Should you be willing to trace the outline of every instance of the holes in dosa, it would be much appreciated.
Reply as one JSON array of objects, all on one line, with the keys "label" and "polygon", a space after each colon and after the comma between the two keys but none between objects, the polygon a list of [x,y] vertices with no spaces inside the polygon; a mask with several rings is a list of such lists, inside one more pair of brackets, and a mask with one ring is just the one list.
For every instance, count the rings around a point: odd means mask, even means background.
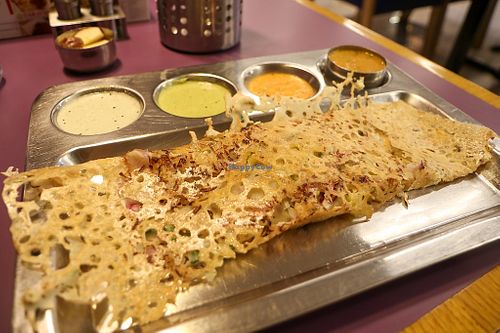
[{"label": "holes in dosa", "polygon": [[232,194],[237,195],[241,194],[245,189],[243,182],[239,182],[233,185],[232,186],[230,190]]},{"label": "holes in dosa", "polygon": [[285,199],[284,201],[277,205],[275,209],[272,217],[273,223],[285,222],[289,222],[292,218],[292,215],[295,215],[295,211],[293,209],[290,205],[289,201]]},{"label": "holes in dosa", "polygon": [[174,232],[175,230],[175,226],[172,224],[168,223],[164,225],[163,230],[166,232]]},{"label": "holes in dosa", "polygon": [[320,151],[314,151],[313,154],[315,157],[322,158],[324,155],[324,153]]},{"label": "holes in dosa", "polygon": [[179,231],[179,235],[185,237],[190,237],[191,235],[191,231],[189,229],[185,228],[181,228]]},{"label": "holes in dosa", "polygon": [[273,180],[269,182],[269,185],[271,189],[277,189],[279,187],[279,183],[277,181]]},{"label": "holes in dosa", "polygon": [[225,242],[226,238],[225,236],[220,236],[220,234],[221,233],[218,232],[214,233],[214,239],[217,244],[221,244]]},{"label": "holes in dosa", "polygon": [[276,160],[276,164],[279,165],[283,165],[285,164],[285,160],[283,158],[279,158]]},{"label": "holes in dosa", "polygon": [[200,269],[206,267],[206,263],[200,260],[200,251],[198,250],[191,250],[193,251],[188,251],[184,256],[184,261],[189,264],[192,268],[196,269]]},{"label": "holes in dosa", "polygon": [[66,212],[62,212],[59,214],[59,218],[62,220],[65,220],[69,218],[69,214]]},{"label": "holes in dosa", "polygon": [[30,235],[26,235],[22,237],[21,237],[19,241],[19,243],[23,244],[29,241],[30,239]]},{"label": "holes in dosa", "polygon": [[207,210],[207,212],[211,219],[216,219],[221,217],[222,215],[222,211],[219,206],[215,203],[211,203],[213,204],[210,204]]},{"label": "holes in dosa", "polygon": [[171,273],[167,273],[166,276],[161,279],[160,278],[160,283],[166,283],[173,282],[174,278],[174,277]]},{"label": "holes in dosa", "polygon": [[354,193],[358,192],[358,188],[354,185],[351,183],[346,183],[346,188],[349,193]]},{"label": "holes in dosa", "polygon": [[202,229],[204,230],[200,230],[197,235],[199,239],[200,238],[203,239],[209,236],[209,231],[206,229]]},{"label": "holes in dosa", "polygon": [[46,221],[47,220],[47,216],[45,211],[42,209],[38,209],[40,210],[32,210],[29,212],[29,216],[31,223],[41,223]]},{"label": "holes in dosa", "polygon": [[147,241],[151,241],[155,239],[157,236],[157,230],[153,228],[152,228],[145,230],[145,238]]},{"label": "holes in dosa", "polygon": [[137,284],[138,283],[137,280],[133,279],[129,279],[128,282],[128,284],[130,288],[134,288]]},{"label": "holes in dosa", "polygon": [[94,254],[93,253],[90,257],[90,260],[94,263],[99,263],[101,260],[102,259]]},{"label": "holes in dosa", "polygon": [[49,178],[47,179],[43,179],[29,182],[25,184],[24,198],[23,201],[39,201],[40,197],[43,190],[50,189],[55,187],[59,187],[63,186],[63,181],[59,178]]},{"label": "holes in dosa", "polygon": [[238,233],[236,236],[237,241],[242,244],[245,245],[247,245],[252,242],[255,238],[255,237],[253,234],[249,233]]},{"label": "holes in dosa", "polygon": [[50,201],[46,200],[40,200],[36,202],[40,209],[49,210],[53,208],[53,207]]},{"label": "holes in dosa", "polygon": [[26,185],[24,184],[20,185],[14,189],[10,189],[6,192],[7,196],[11,196],[13,192],[16,192],[15,201],[18,202],[22,202],[23,200],[23,195],[24,189]]},{"label": "holes in dosa", "polygon": [[82,263],[79,267],[79,268],[82,273],[86,273],[93,269],[96,269],[97,267],[97,265],[83,264]]},{"label": "holes in dosa", "polygon": [[264,191],[260,188],[252,188],[247,194],[247,198],[251,200],[258,200],[263,198],[265,194]]}]

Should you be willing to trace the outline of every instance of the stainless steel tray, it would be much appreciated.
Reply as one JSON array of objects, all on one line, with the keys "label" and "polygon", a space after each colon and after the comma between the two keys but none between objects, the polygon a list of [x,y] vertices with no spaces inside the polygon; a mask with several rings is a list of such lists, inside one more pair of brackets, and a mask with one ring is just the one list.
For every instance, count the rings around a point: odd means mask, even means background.
[{"label": "stainless steel tray", "polygon": [[[340,300],[456,255],[498,240],[500,236],[500,175],[498,171],[499,159],[496,155],[493,169],[487,175],[475,174],[455,182],[409,193],[410,203],[408,210],[399,202],[389,203],[368,221],[352,221],[339,219],[319,223],[289,232],[251,252],[226,263],[213,283],[197,285],[180,294],[170,316],[140,328],[145,332],[160,331],[172,328],[194,331],[244,331],[260,329]],[[173,117],[158,109],[152,99],[154,88],[165,79],[192,72],[206,72],[223,76],[242,89],[243,79],[240,75],[247,66],[263,62],[282,61],[298,63],[323,79],[321,75],[323,57],[327,50],[251,59],[73,83],[52,87],[40,94],[33,104],[29,133],[27,165],[28,169],[54,165],[71,165],[97,158],[120,155],[134,148],[169,148],[190,142],[189,130],[194,130],[201,135],[206,128],[202,120]],[[64,133],[53,126],[50,119],[51,110],[61,99],[84,88],[110,85],[126,86],[142,94],[146,103],[144,114],[136,123],[113,133],[91,136],[75,136]],[[387,83],[381,87],[369,90],[370,97],[376,101],[403,100],[423,110],[439,113],[459,121],[474,122],[471,118],[431,92],[393,65],[389,64],[390,77]],[[40,325],[40,332],[84,332],[89,330],[90,317],[84,306],[60,302],[54,311],[47,311]],[[21,291],[39,277],[19,264],[17,269],[14,320],[14,327],[19,331],[30,331],[26,322],[20,304]],[[214,122],[219,129],[227,127],[229,120],[222,115],[214,118]]]}]

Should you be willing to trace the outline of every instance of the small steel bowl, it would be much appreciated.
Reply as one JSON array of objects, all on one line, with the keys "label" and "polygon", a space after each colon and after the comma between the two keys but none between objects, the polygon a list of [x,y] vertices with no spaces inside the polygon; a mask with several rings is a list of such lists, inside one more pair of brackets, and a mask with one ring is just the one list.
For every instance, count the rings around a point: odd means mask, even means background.
[{"label": "small steel bowl", "polygon": [[[60,100],[57,103],[53,108],[51,112],[51,122],[57,129],[65,133],[73,135],[83,135],[83,136],[104,134],[114,132],[131,125],[141,118],[145,110],[146,103],[142,95],[135,90],[124,86],[112,85],[107,86],[97,86],[76,91]],[[82,133],[79,134],[65,130],[60,124],[58,120],[59,112],[68,104],[86,95],[98,93],[106,94],[113,93],[127,94],[138,102],[140,106],[140,110],[135,120],[133,120],[128,124],[120,128],[94,134]],[[91,111],[98,113],[103,111],[96,109]]]},{"label": "small steel bowl", "polygon": [[[221,76],[216,75],[207,73],[188,73],[171,78],[164,81],[159,84],[155,89],[153,93],[153,99],[157,107],[161,110],[167,113],[171,114],[169,111],[162,108],[159,103],[159,98],[161,91],[177,83],[188,81],[200,81],[213,83],[221,86],[225,88],[229,91],[233,97],[238,91],[237,87],[229,80]],[[204,117],[193,117],[196,118],[206,118]],[[184,116],[184,118],[192,118],[190,117]]]},{"label": "small steel bowl", "polygon": [[[372,50],[363,47],[352,45],[344,45],[342,46],[336,47],[329,50],[326,56],[326,68],[329,73],[338,82],[344,81],[347,77],[348,73],[353,72],[353,77],[357,79],[364,77],[364,84],[366,88],[373,88],[378,87],[385,83],[388,79],[387,62],[383,56]],[[384,62],[384,67],[382,70],[374,71],[367,71],[363,72],[359,71],[353,71],[352,69],[344,67],[333,61],[329,56],[334,52],[340,50],[347,50],[351,50],[370,53],[380,58]]]},{"label": "small steel bowl", "polygon": [[98,46],[90,48],[67,48],[62,46],[61,43],[63,39],[73,36],[76,32],[82,28],[70,30],[63,33],[56,38],[55,44],[65,68],[73,71],[85,73],[102,70],[112,65],[117,60],[116,51],[116,46],[113,31],[109,29],[101,27],[100,29],[102,30],[108,42]]},{"label": "small steel bowl", "polygon": [[303,79],[311,85],[311,86],[316,93],[308,99],[312,99],[318,95],[324,88],[324,82],[320,77],[304,66],[298,64],[285,62],[266,62],[253,65],[245,69],[241,74],[239,83],[243,88],[244,93],[254,98],[254,100],[259,101],[260,97],[251,92],[248,88],[249,81],[262,74],[269,73],[282,73],[295,75]]}]

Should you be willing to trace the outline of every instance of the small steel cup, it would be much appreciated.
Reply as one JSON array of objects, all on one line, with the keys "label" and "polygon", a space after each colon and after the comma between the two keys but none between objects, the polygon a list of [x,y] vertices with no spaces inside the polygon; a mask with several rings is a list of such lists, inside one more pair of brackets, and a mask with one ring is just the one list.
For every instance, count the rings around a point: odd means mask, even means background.
[{"label": "small steel cup", "polygon": [[110,16],[114,14],[113,4],[113,0],[90,0],[91,14],[97,16]]},{"label": "small steel cup", "polygon": [[[230,81],[224,77],[213,74],[207,73],[189,73],[183,75],[177,76],[166,80],[159,84],[155,89],[153,93],[153,98],[154,102],[158,108],[170,114],[170,112],[161,107],[159,102],[159,98],[160,94],[163,90],[168,88],[175,84],[187,81],[197,81],[208,82],[216,84],[226,88],[233,97],[238,91],[237,87]],[[204,117],[194,117],[197,118],[206,118]],[[183,116],[189,118],[191,117],[185,116]]]},{"label": "small steel cup", "polygon": [[107,43],[91,48],[68,48],[61,46],[61,42],[65,38],[73,36],[79,29],[71,30],[63,33],[56,38],[55,44],[65,68],[77,72],[95,72],[106,68],[112,65],[117,60],[116,51],[116,46],[112,30],[100,27],[102,30],[105,36],[109,41]]},{"label": "small steel cup", "polygon": [[55,7],[58,14],[58,18],[61,20],[74,20],[80,18],[82,15],[80,11],[80,0],[55,0]]},{"label": "small steel cup", "polygon": [[[352,45],[344,45],[337,47],[333,48],[328,51],[326,59],[326,68],[328,72],[332,75],[335,80],[340,82],[346,80],[348,73],[353,72],[353,77],[357,79],[363,77],[364,79],[364,83],[366,88],[374,88],[378,87],[382,85],[386,82],[388,78],[387,67],[387,63],[385,58],[376,52],[366,48],[358,46]],[[345,68],[334,62],[330,58],[330,54],[335,51],[341,49],[350,49],[357,50],[361,52],[369,52],[379,57],[383,60],[385,66],[382,70],[378,71],[368,72],[361,72],[353,71],[349,68]]]},{"label": "small steel cup", "polygon": [[301,78],[310,84],[316,94],[308,99],[312,99],[318,96],[324,88],[324,82],[315,74],[305,67],[299,64],[286,62],[265,62],[257,64],[248,67],[241,73],[239,83],[243,88],[242,90],[248,95],[252,97],[255,101],[259,101],[260,97],[250,91],[248,87],[251,80],[260,75],[268,73],[283,73],[293,75]]}]

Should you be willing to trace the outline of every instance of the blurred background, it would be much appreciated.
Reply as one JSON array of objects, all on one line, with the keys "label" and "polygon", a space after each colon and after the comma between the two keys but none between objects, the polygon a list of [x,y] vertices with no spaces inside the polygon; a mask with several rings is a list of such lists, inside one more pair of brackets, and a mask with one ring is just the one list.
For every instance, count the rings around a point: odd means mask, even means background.
[{"label": "blurred background", "polygon": [[[313,0],[319,5],[329,10],[368,26],[373,30],[421,54],[443,66],[447,66],[449,58],[458,36],[468,14],[471,1],[442,1],[422,0],[418,1],[410,0],[391,1],[381,0],[376,1],[348,0]],[[472,42],[460,46],[467,48],[467,57],[455,68],[450,68],[466,78],[497,94],[500,94],[500,8],[495,1],[491,1],[486,13],[480,22]],[[434,3],[441,3],[437,5],[419,6]],[[366,7],[372,3],[372,8]],[[411,8],[414,3],[417,7]]]}]

